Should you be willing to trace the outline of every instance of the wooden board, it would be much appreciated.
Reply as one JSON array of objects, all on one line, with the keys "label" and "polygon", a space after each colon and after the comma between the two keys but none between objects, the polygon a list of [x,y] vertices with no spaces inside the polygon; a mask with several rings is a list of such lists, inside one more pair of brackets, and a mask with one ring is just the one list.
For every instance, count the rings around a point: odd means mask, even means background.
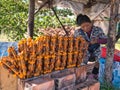
[{"label": "wooden board", "polygon": [[7,70],[1,66],[0,67],[0,90],[17,90],[17,77],[15,77],[8,72],[8,70]]}]

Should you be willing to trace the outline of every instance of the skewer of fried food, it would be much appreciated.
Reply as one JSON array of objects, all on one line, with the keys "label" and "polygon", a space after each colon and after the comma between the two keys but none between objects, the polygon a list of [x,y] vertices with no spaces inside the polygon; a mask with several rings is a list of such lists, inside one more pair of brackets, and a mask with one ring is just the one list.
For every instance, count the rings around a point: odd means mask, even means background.
[{"label": "skewer of fried food", "polygon": [[22,79],[24,77],[20,75],[19,72],[18,72],[14,69],[12,68],[7,64],[3,61],[0,63],[2,63],[7,67],[13,72],[14,72],[15,75]]},{"label": "skewer of fried food", "polygon": [[62,54],[61,57],[61,69],[65,69],[66,65],[67,55],[67,51],[68,47],[67,49],[68,45],[68,37],[62,37],[63,39],[62,43],[63,47],[61,48],[63,48],[63,52],[60,54]]}]

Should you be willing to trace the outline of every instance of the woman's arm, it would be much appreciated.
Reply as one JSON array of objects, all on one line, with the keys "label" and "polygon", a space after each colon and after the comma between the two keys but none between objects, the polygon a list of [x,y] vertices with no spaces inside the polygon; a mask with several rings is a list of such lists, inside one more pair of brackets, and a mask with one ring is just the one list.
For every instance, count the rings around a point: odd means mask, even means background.
[{"label": "woman's arm", "polygon": [[106,44],[107,42],[107,38],[102,38],[104,39],[99,39],[98,38],[97,43],[102,44]]},{"label": "woman's arm", "polygon": [[106,44],[107,42],[107,37],[104,33],[102,29],[99,27],[97,27],[98,32],[98,36],[94,38],[91,40],[91,44],[96,44],[94,43],[102,44]]}]

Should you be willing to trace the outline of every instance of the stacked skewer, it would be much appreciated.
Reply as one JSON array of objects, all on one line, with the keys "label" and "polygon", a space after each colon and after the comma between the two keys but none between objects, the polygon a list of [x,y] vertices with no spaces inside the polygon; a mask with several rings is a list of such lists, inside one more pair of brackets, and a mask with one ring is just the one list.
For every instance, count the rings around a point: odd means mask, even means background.
[{"label": "stacked skewer", "polygon": [[2,65],[7,69],[13,74],[17,76],[22,79],[25,79],[42,75],[43,74],[51,73],[53,71],[58,70],[62,70],[66,68],[79,67],[86,53],[87,47],[87,42],[81,37],[71,37],[53,36],[40,36],[34,40],[30,38],[19,41],[18,46],[18,52],[13,48],[15,47],[9,47],[8,50],[8,56],[2,58],[1,62],[0,63]]}]

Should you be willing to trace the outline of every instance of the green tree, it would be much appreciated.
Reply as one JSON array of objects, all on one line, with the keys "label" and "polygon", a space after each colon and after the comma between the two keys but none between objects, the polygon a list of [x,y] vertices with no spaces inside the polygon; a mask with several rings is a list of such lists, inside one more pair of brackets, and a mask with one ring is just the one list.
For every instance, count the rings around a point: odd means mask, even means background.
[{"label": "green tree", "polygon": [[[44,9],[42,10],[38,13],[37,14],[35,17],[35,29],[37,27],[44,28],[53,27],[53,28],[57,27],[61,27],[61,26],[56,17],[51,9]],[[75,25],[74,21],[75,23],[74,19],[68,18],[68,16],[73,16],[73,12],[72,14],[71,11],[68,9],[59,9],[55,8],[57,14],[61,21],[64,25]]]},{"label": "green tree", "polygon": [[23,37],[25,36],[23,35],[26,31],[27,30],[26,25],[27,25],[26,21],[28,17],[28,3],[24,2],[21,0],[0,0],[0,33],[3,32],[9,36],[9,39],[18,40],[19,40]]},{"label": "green tree", "polygon": [[[9,36],[9,39],[16,40],[21,40],[19,39],[24,38],[24,35],[27,31],[27,26],[28,14],[29,4],[28,0],[0,0],[0,33],[4,32],[5,34]],[[44,10],[40,10],[35,16],[34,27],[34,36],[39,35],[39,28],[43,28],[43,29],[51,27],[55,28],[56,27],[61,27],[61,26],[57,19],[56,18],[56,17],[51,9],[42,9]],[[68,18],[68,16],[72,16],[73,15],[70,10],[66,9],[59,9],[55,8],[56,11],[61,21],[64,25],[74,25],[74,19]]]}]

